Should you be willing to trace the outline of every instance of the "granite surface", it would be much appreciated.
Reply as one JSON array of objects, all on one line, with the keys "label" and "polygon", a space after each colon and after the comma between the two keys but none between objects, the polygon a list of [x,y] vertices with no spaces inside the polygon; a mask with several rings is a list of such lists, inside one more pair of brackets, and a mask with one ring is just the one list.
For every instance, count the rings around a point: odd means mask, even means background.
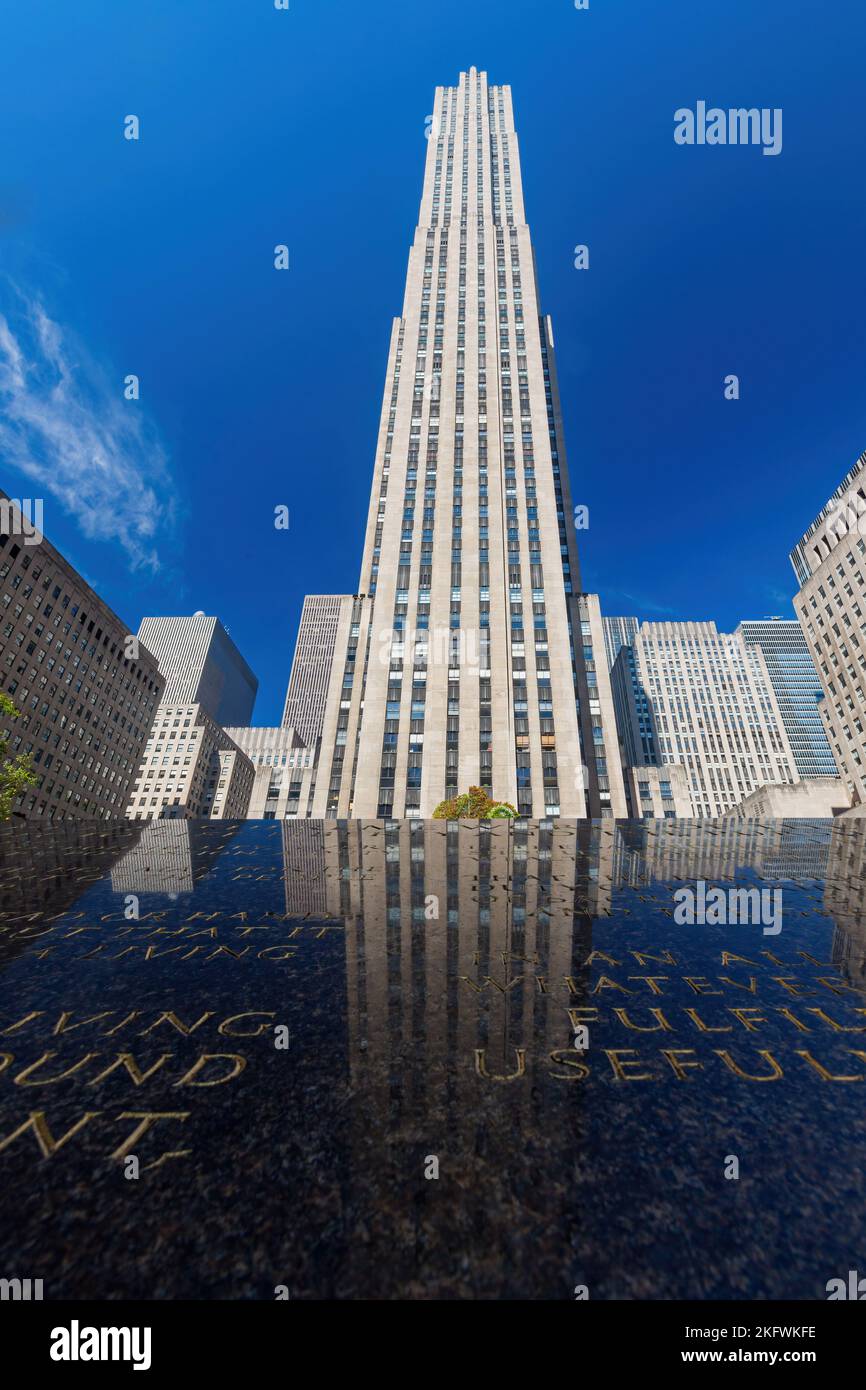
[{"label": "granite surface", "polygon": [[[866,1267],[866,1016],[863,825],[856,822],[579,823],[189,822],[0,826],[0,1276],[43,1278],[45,1298],[212,1298],[567,1298],[584,1286],[591,1298],[825,1298],[826,1281]],[[732,889],[764,890],[748,900],[760,921],[680,923],[681,890],[707,894],[717,887],[729,916]]]}]

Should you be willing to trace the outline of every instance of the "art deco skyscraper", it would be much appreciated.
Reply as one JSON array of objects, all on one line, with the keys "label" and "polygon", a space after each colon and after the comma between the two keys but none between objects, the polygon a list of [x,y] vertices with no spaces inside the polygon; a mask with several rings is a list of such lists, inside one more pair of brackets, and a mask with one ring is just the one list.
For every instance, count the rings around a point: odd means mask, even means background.
[{"label": "art deco skyscraper", "polygon": [[741,630],[734,634],[719,633],[714,622],[675,622],[643,623],[631,646],[622,646],[614,666],[613,681],[626,765],[663,767],[676,763],[686,770],[692,817],[722,817],[761,786],[787,786],[800,780],[781,710],[761,647],[747,642]]},{"label": "art deco skyscraper", "polygon": [[479,783],[529,816],[626,814],[599,602],[581,591],[550,320],[541,314],[529,228],[525,221],[519,154],[509,87],[489,86],[486,75],[470,68],[456,86],[436,89],[419,220],[410,254],[402,315],[393,324],[359,590],[337,635],[312,812],[313,816],[428,817],[440,800]]},{"label": "art deco skyscraper", "polygon": [[843,479],[789,556],[801,588],[795,600],[795,608],[814,661],[825,697],[818,706],[837,767],[855,805],[866,803],[866,452]]}]

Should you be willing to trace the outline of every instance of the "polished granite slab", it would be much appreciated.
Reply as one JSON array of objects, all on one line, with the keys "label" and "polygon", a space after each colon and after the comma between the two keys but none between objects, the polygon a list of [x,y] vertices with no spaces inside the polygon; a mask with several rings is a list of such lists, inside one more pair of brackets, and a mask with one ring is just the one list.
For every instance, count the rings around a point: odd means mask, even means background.
[{"label": "polished granite slab", "polygon": [[[866,1267],[866,939],[862,821],[708,822],[699,823],[182,822],[0,826],[0,1276],[43,1278],[45,1298],[403,1298],[575,1298],[770,1298],[825,1299],[827,1281]],[[717,887],[724,910],[734,889],[765,890],[760,921],[682,923],[682,890],[707,897]]]}]

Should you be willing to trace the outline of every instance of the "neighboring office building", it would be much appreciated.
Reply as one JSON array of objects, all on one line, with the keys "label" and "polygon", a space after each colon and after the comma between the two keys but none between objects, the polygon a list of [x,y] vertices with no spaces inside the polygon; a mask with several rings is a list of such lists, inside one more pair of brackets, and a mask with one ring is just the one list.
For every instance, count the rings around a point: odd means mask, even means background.
[{"label": "neighboring office building", "polygon": [[635,819],[662,819],[687,818],[693,815],[688,776],[684,767],[677,764],[666,764],[660,767],[645,765],[624,768],[629,817]]},{"label": "neighboring office building", "polygon": [[283,819],[287,817],[307,817],[310,812],[311,795],[315,782],[315,746],[305,748],[295,729],[280,727],[232,727],[224,731],[252,762],[255,778],[247,813],[248,819]]},{"label": "neighboring office building", "polygon": [[634,760],[654,766],[680,764],[687,772],[692,816],[703,818],[723,815],[765,783],[787,784],[800,779],[761,649],[747,644],[739,634],[722,634],[712,622],[643,623],[632,648],[623,647],[614,665],[613,680],[624,758],[640,747],[645,755]]},{"label": "neighboring office building", "polygon": [[282,719],[282,727],[294,729],[303,743],[312,748],[322,733],[328,687],[334,667],[334,657],[339,629],[345,630],[351,617],[352,597],[344,595],[307,595],[304,602]]},{"label": "neighboring office building", "polygon": [[156,657],[166,682],[163,703],[170,705],[200,704],[219,725],[244,725],[250,722],[258,686],[258,681],[218,618],[197,613],[191,616],[147,617],[143,619],[138,632],[139,639]]},{"label": "neighboring office building", "polygon": [[27,816],[51,819],[123,817],[146,737],[165,684],[153,655],[140,644],[134,657],[125,653],[136,650],[128,626],[110,609],[40,532],[27,525],[16,502],[0,491],[0,685],[21,712],[19,719],[0,718],[0,727],[9,733],[9,754],[30,753],[38,783],[19,798],[14,810]]},{"label": "neighboring office building", "polygon": [[138,636],[152,642],[168,685],[157,711],[126,814],[133,819],[205,817],[227,819],[247,817],[255,776],[253,764],[224,731],[223,720],[227,714],[242,715],[233,722],[246,724],[252,712],[258,681],[218,620],[199,613],[190,617],[144,618]]},{"label": "neighboring office building", "polygon": [[851,804],[846,786],[837,776],[812,778],[788,785],[766,785],[757,789],[726,814],[744,819],[772,819],[803,818],[819,820],[836,816],[847,810]]},{"label": "neighboring office building", "polygon": [[609,669],[612,670],[620,650],[623,646],[632,646],[639,630],[640,622],[636,617],[626,616],[604,616],[603,621],[606,651]]},{"label": "neighboring office building", "polygon": [[855,806],[866,801],[866,453],[862,454],[789,555],[800,586],[795,607],[824,692],[820,712],[834,758]]},{"label": "neighboring office building", "polygon": [[315,817],[429,817],[439,801],[476,783],[533,816],[624,816],[625,800],[598,600],[582,594],[550,319],[541,316],[530,233],[525,221],[519,154],[509,87],[494,87],[473,67],[455,87],[437,88],[419,221],[409,259],[403,312],[392,331],[360,582],[337,636],[312,810]]},{"label": "neighboring office building", "polygon": [[807,779],[839,777],[826,735],[819,706],[823,694],[813,658],[800,624],[797,619],[772,618],[741,621],[736,631],[747,642],[761,647],[800,777]]},{"label": "neighboring office building", "polygon": [[186,705],[160,705],[127,808],[129,819],[182,818],[246,818],[255,776],[254,766],[199,703]]}]

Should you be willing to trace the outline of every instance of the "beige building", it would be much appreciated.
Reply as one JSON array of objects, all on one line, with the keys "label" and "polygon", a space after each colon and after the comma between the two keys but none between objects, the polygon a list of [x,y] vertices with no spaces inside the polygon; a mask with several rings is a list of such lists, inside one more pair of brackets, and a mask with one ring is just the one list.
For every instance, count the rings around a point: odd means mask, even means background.
[{"label": "beige building", "polygon": [[338,633],[345,625],[352,608],[352,597],[345,595],[309,595],[305,598],[283,713],[282,727],[294,729],[304,744],[313,748],[322,732],[328,688],[334,669],[334,656]]},{"label": "beige building", "polygon": [[685,769],[691,804],[690,815],[700,818],[722,816],[764,784],[786,785],[800,780],[761,647],[746,643],[741,634],[720,634],[713,622],[642,623],[633,646],[620,649],[613,674],[621,736],[629,767],[642,761],[651,766],[681,765]]},{"label": "beige building", "polygon": [[855,805],[866,801],[866,574],[866,453],[862,454],[795,547],[790,556],[800,587],[794,605],[815,662],[824,695],[820,710],[837,767]]},{"label": "beige building", "polygon": [[849,809],[850,801],[847,789],[838,777],[818,777],[806,779],[789,785],[767,785],[757,789],[726,813],[743,819],[751,818],[778,819],[799,817],[816,819],[831,818]]},{"label": "beige building", "polygon": [[636,819],[669,819],[692,816],[692,806],[688,776],[684,767],[677,764],[666,764],[660,767],[647,765],[625,768],[625,779],[629,817]]},{"label": "beige building", "polygon": [[473,69],[436,93],[419,220],[410,254],[402,314],[393,324],[358,595],[339,617],[312,814],[317,817],[429,817],[439,801],[477,783],[527,816],[623,816],[625,803],[598,600],[582,594],[550,319],[541,312],[530,232],[525,220],[518,142],[509,87],[488,85],[486,74]]},{"label": "beige building", "polygon": [[127,812],[128,818],[139,820],[175,817],[241,819],[247,817],[255,776],[254,765],[199,703],[183,705],[160,705],[137,774]]},{"label": "beige building", "polygon": [[21,712],[19,719],[0,718],[0,728],[9,734],[9,754],[29,753],[38,782],[20,798],[14,809],[30,817],[51,819],[123,817],[144,744],[165,684],[154,658],[38,530],[27,524],[26,510],[0,492],[0,686]]},{"label": "beige building", "polygon": [[295,729],[283,727],[232,727],[225,729],[226,734],[251,761],[255,776],[247,813],[248,819],[280,819],[309,816],[315,777],[315,747],[305,747]]}]

